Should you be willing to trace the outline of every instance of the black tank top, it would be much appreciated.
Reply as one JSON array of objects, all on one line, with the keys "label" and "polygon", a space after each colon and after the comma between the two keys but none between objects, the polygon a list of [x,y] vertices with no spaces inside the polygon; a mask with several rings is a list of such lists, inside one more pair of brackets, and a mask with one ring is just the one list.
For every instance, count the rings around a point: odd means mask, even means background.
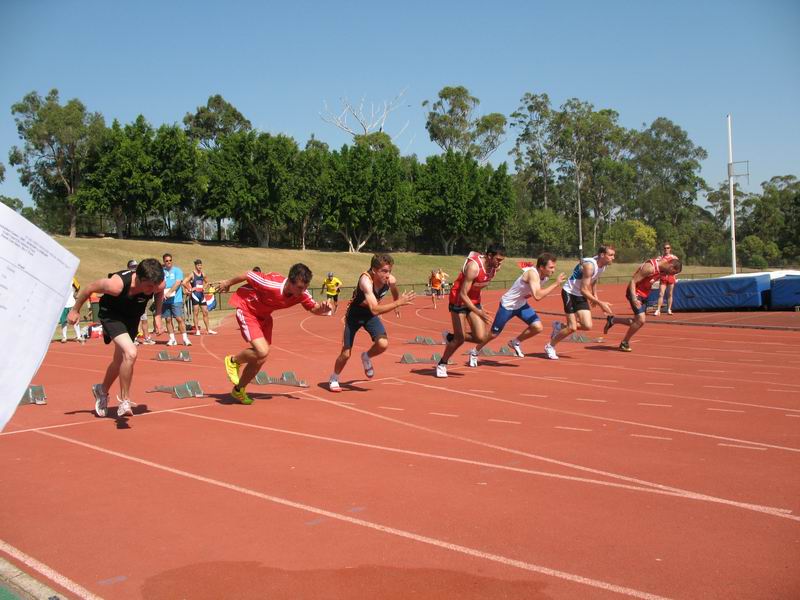
[{"label": "black tank top", "polygon": [[[371,276],[368,272],[361,273],[348,309],[348,316],[361,317],[369,317],[373,316],[369,307],[362,305],[365,301],[365,295],[363,291],[360,287],[360,279],[366,274],[372,281]],[[373,282],[373,293],[379,302],[386,295],[390,288],[388,283],[376,290]]]},{"label": "black tank top", "polygon": [[123,289],[119,296],[113,296],[109,294],[104,294],[101,298],[100,302],[99,315],[100,320],[105,319],[119,320],[125,322],[138,321],[144,313],[147,303],[153,296],[153,294],[137,294],[129,297],[129,292],[134,271],[127,270],[109,274],[109,278],[117,274],[123,281]]}]

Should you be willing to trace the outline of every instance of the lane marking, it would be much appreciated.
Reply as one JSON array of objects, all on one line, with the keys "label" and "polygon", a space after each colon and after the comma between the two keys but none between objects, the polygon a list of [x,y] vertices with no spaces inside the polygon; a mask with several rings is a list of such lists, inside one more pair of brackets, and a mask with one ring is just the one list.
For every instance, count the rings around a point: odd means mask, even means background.
[{"label": "lane marking", "polygon": [[169,473],[277,504],[391,535],[473,557],[528,571],[537,573],[600,589],[647,600],[667,600],[666,598],[638,590],[531,563],[422,535],[374,522],[335,512],[283,498],[270,495],[240,486],[117,452],[47,432],[39,432],[39,434],[57,439]]},{"label": "lane marking", "polygon": [[670,371],[672,370],[671,368],[663,367],[656,367],[652,366],[647,368],[650,370]]},{"label": "lane marking", "polygon": [[741,445],[733,444],[719,443],[718,446],[730,447],[735,448],[764,451],[768,449],[761,447],[756,447]]},{"label": "lane marking", "polygon": [[698,369],[697,372],[717,373],[723,373],[727,372],[725,370],[705,369]]},{"label": "lane marking", "polygon": [[575,400],[579,401],[597,403],[605,403],[608,401],[604,400],[597,399],[581,398],[576,398]]},{"label": "lane marking", "polygon": [[591,379],[591,381],[605,383],[618,383],[618,380],[602,379]]},{"label": "lane marking", "polygon": [[[70,579],[41,562],[4,541],[0,539],[0,550],[10,556],[39,573],[51,581],[55,582],[62,587],[68,590],[76,596],[84,600],[102,600],[102,598],[89,591]],[[29,594],[32,590],[26,590]]]},{"label": "lane marking", "polygon": [[767,391],[770,392],[791,393],[800,393],[800,390],[790,390],[772,389],[768,388]]},{"label": "lane marking", "polygon": [[430,412],[427,414],[431,415],[447,417],[454,418],[458,418],[459,416],[460,415],[446,413]]},{"label": "lane marking", "polygon": [[731,386],[725,386],[707,385],[702,386],[705,388],[716,389],[736,389],[735,387]]},{"label": "lane marking", "polygon": [[796,414],[785,414],[784,416],[788,417],[799,418],[800,418],[800,415]]},{"label": "lane marking", "polygon": [[673,438],[669,437],[656,436],[641,434],[628,434],[632,437],[633,437],[662,440],[672,441]]},{"label": "lane marking", "polygon": [[554,428],[558,429],[576,431],[590,432],[594,430],[591,429],[581,428],[570,427],[564,426],[554,426]]},{"label": "lane marking", "polygon": [[655,386],[674,386],[674,384],[672,383],[652,382],[649,382],[648,385]]},{"label": "lane marking", "polygon": [[469,391],[477,393],[484,393],[493,394],[496,392],[493,390],[486,390],[474,389],[470,389]]},{"label": "lane marking", "polygon": [[672,407],[673,405],[668,404],[648,403],[638,403],[638,405],[643,406],[664,407]]},{"label": "lane marking", "polygon": [[376,408],[380,409],[398,411],[403,411],[406,409],[397,407],[395,407],[379,406]]},{"label": "lane marking", "polygon": [[727,412],[734,413],[743,413],[746,411],[740,410],[729,409],[713,408],[706,408],[707,411]]},{"label": "lane marking", "polygon": [[519,421],[506,420],[489,418],[488,421],[491,422],[520,425],[523,423]]},{"label": "lane marking", "polygon": [[521,393],[518,395],[528,397],[546,398],[549,396],[545,395],[536,394],[528,393]]}]

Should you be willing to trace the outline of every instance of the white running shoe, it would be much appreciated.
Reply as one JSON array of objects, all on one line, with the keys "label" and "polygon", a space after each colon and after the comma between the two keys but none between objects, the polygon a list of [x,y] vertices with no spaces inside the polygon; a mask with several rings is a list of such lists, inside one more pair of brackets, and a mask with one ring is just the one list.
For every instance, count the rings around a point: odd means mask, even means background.
[{"label": "white running shoe", "polygon": [[209,329],[207,333],[209,334],[207,335],[217,335],[218,333],[217,331]]},{"label": "white running shoe", "polygon": [[169,346],[175,346],[177,345],[177,341],[175,339],[171,339],[167,341],[166,345]]},{"label": "white running shoe", "polygon": [[548,358],[552,360],[558,360],[559,358],[554,347],[550,344],[546,344],[544,348]]},{"label": "white running shoe", "polygon": [[100,417],[105,417],[107,412],[108,394],[103,388],[102,384],[92,384],[92,392],[95,399],[95,412]]},{"label": "white running shoe", "polygon": [[117,417],[128,416],[133,416],[132,408],[132,404],[129,399],[121,400],[120,402],[118,397],[119,405],[117,411]]},{"label": "white running shoe", "polygon": [[478,367],[478,356],[477,351],[476,353],[474,349],[469,352],[469,357],[468,366],[472,368]]},{"label": "white running shoe", "polygon": [[148,345],[155,345],[156,343],[156,341],[154,339],[150,338],[145,338],[143,344]]},{"label": "white running shoe", "polygon": [[660,316],[660,310],[656,310],[655,312],[654,310],[653,316]]},{"label": "white running shoe", "polygon": [[509,348],[513,350],[516,356],[522,358],[525,356],[521,349],[521,345],[517,341],[516,344],[513,340],[509,340],[507,344]]},{"label": "white running shoe", "polygon": [[199,336],[201,335],[201,332],[199,328],[198,327],[195,331],[194,335]]},{"label": "white running shoe", "polygon": [[673,313],[671,309],[668,309],[667,313],[668,315],[672,315]]},{"label": "white running shoe", "polygon": [[550,335],[551,340],[555,338],[563,327],[562,323],[558,321],[554,321],[556,322],[553,322],[551,336]]},{"label": "white running shoe", "polygon": [[183,344],[186,346],[191,346],[192,344],[192,342],[187,338],[189,337],[184,337]]},{"label": "white running shoe", "polygon": [[366,351],[361,353],[361,359],[365,374],[367,378],[372,378],[374,375],[374,370],[372,365],[371,360]]},{"label": "white running shoe", "polygon": [[332,392],[337,393],[342,391],[342,388],[341,388],[338,380],[336,379],[331,378],[329,381],[329,390]]},{"label": "white running shoe", "polygon": [[447,369],[447,365],[443,364],[436,364],[435,374],[437,378],[447,378],[448,376]]}]

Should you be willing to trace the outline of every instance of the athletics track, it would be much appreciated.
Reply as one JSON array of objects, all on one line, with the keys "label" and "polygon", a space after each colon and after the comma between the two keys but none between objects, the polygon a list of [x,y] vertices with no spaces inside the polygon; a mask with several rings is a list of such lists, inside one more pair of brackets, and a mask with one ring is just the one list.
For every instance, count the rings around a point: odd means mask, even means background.
[{"label": "athletics track", "polygon": [[[366,381],[356,352],[342,375],[345,392],[334,396],[324,386],[339,348],[343,310],[334,318],[313,317],[298,307],[276,313],[275,341],[266,369],[271,376],[293,369],[310,388],[250,386],[253,406],[231,404],[221,358],[244,345],[230,317],[215,336],[192,337],[191,363],[153,361],[164,344],[140,347],[132,394],[139,406],[133,419],[95,418],[88,387],[101,379],[111,351],[97,339],[84,346],[53,344],[33,383],[46,385],[47,406],[22,405],[0,438],[0,556],[67,597],[102,598],[436,599],[655,598],[799,598],[800,589],[800,332],[668,325],[667,320],[760,323],[766,313],[653,317],[633,340],[631,355],[614,351],[626,328],[617,325],[603,343],[561,343],[559,361],[545,360],[543,335],[525,343],[526,358],[484,358],[479,369],[468,369],[460,352],[447,380],[433,378],[432,366],[399,364],[403,352],[427,355],[444,347],[404,344],[418,334],[437,338],[450,321],[445,302],[434,311],[423,296],[400,317],[385,316],[392,346],[375,360],[376,378]],[[179,400],[145,388],[199,379],[208,397]],[[627,315],[621,286],[601,286],[601,295]],[[769,313],[768,325],[800,326],[797,313]],[[560,300],[555,296],[533,306],[545,313],[559,312]],[[522,327],[515,319],[491,347],[496,349]],[[493,311],[500,292],[487,292],[484,304]],[[363,331],[356,340],[358,352],[368,344]],[[602,319],[596,319],[593,337],[601,336]],[[547,333],[554,317],[543,315]]]}]

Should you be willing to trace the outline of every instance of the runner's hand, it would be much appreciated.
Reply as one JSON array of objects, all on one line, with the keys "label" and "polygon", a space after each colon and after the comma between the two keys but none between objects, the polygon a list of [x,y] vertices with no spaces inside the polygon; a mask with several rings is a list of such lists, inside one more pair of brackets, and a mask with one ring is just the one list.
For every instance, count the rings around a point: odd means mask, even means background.
[{"label": "runner's hand", "polygon": [[73,309],[71,309],[68,314],[67,316],[67,320],[69,324],[74,325],[78,322],[79,318],[79,313]]},{"label": "runner's hand", "polygon": [[609,315],[613,315],[614,314],[610,303],[601,301],[600,300],[597,304],[601,309],[603,312]]},{"label": "runner's hand", "polygon": [[481,309],[478,314],[483,321],[488,324],[491,324],[492,320],[492,313],[489,312],[483,309]]},{"label": "runner's hand", "polygon": [[410,304],[414,301],[416,294],[412,289],[411,291],[406,291],[402,293],[399,297],[397,301],[397,307]]},{"label": "runner's hand", "polygon": [[558,285],[562,285],[567,279],[567,275],[563,272],[558,275],[557,280],[556,280]]}]

